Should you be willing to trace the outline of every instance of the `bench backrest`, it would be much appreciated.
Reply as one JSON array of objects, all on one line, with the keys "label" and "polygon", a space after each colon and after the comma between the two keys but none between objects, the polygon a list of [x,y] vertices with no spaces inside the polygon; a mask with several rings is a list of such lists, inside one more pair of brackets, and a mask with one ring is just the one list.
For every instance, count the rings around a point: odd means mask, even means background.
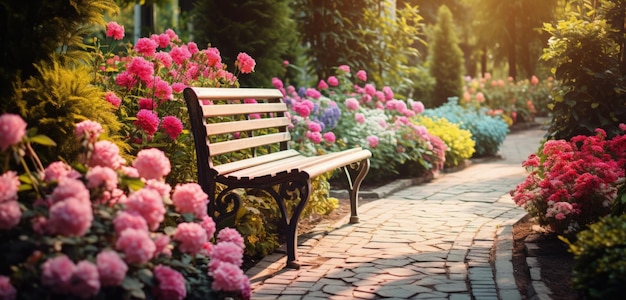
[{"label": "bench backrest", "polygon": [[[252,88],[200,88],[195,87],[185,89],[184,96],[189,112],[192,131],[196,145],[199,173],[207,173],[199,169],[203,166],[212,168],[217,162],[215,158],[219,155],[221,162],[230,162],[256,155],[258,151],[269,152],[269,148],[273,147],[278,150],[287,150],[290,137],[288,129],[291,120],[285,115],[288,106],[282,101],[283,94],[278,89]],[[205,163],[201,163],[201,159],[206,159]]]}]

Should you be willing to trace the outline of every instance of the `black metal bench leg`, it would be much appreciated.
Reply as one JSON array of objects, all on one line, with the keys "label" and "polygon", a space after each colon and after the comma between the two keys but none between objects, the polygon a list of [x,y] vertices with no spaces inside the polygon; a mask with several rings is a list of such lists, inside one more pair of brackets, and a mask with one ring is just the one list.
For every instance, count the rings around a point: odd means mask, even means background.
[{"label": "black metal bench leg", "polygon": [[[287,256],[287,268],[299,269],[301,267],[297,262],[298,257],[297,252],[297,245],[298,233],[297,233],[299,218],[304,209],[309,198],[311,188],[311,184],[306,173],[293,180],[279,185],[279,193],[274,196],[279,206],[283,223],[285,227],[285,232]],[[286,200],[298,201],[296,205],[293,209],[290,218],[288,215],[288,211],[286,205]]]},{"label": "black metal bench leg", "polygon": [[350,199],[351,213],[350,220],[349,222],[353,224],[359,223],[358,208],[358,195],[361,184],[367,174],[369,170],[370,165],[368,159],[346,166],[343,168],[347,178],[348,182],[348,187]]}]

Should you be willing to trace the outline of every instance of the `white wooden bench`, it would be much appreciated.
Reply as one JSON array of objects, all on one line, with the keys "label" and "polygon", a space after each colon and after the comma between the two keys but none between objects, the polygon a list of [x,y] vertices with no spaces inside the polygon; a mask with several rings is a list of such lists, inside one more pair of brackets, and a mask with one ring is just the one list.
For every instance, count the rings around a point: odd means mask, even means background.
[{"label": "white wooden bench", "polygon": [[[259,88],[204,88],[192,87],[184,90],[184,96],[189,113],[191,128],[195,143],[197,160],[198,182],[209,196],[209,213],[218,224],[225,219],[233,219],[243,200],[234,190],[252,188],[264,191],[275,200],[281,213],[281,224],[285,231],[287,254],[287,267],[298,268],[297,257],[297,228],[299,218],[310,196],[312,178],[336,169],[343,169],[348,182],[351,208],[350,223],[359,222],[357,212],[359,188],[369,169],[370,151],[359,148],[355,148],[313,157],[303,155],[288,148],[290,119],[284,114],[288,109],[279,90]],[[247,99],[255,99],[257,103],[243,103]],[[218,183],[225,187],[220,190],[215,189]],[[294,208],[288,207],[288,201],[295,204]]]}]

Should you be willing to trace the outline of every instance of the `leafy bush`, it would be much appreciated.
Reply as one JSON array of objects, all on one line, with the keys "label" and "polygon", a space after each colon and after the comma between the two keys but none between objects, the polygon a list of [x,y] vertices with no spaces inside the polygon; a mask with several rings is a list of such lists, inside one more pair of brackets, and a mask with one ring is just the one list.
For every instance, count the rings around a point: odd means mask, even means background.
[{"label": "leafy bush", "polygon": [[38,129],[40,133],[47,136],[56,141],[56,147],[47,147],[40,157],[44,163],[49,163],[61,157],[69,161],[76,159],[80,149],[71,133],[74,129],[75,123],[89,119],[103,124],[105,131],[104,136],[115,142],[123,152],[127,152],[130,148],[118,134],[123,125],[115,115],[115,108],[104,100],[104,93],[97,87],[89,84],[93,77],[89,68],[85,66],[67,67],[56,61],[50,63],[42,63],[37,65],[38,75],[17,83],[11,105],[16,106],[15,111],[24,117],[25,121]]},{"label": "leafy bush", "polygon": [[459,124],[454,124],[444,118],[420,116],[411,120],[420,125],[425,126],[428,132],[440,138],[446,144],[447,148],[445,152],[445,167],[455,167],[460,165],[467,159],[471,158],[475,151],[475,143],[472,139],[472,135],[470,131],[460,128]]},{"label": "leafy bush", "polygon": [[459,97],[462,95],[464,66],[464,57],[463,52],[459,45],[450,9],[445,5],[441,5],[437,12],[437,23],[434,30],[430,44],[429,55],[429,61],[430,73],[435,79],[435,84],[432,96],[433,106],[438,107],[445,104],[448,97]]},{"label": "leafy bush", "polygon": [[577,234],[576,241],[572,243],[566,240],[569,245],[569,251],[573,253],[575,262],[572,281],[573,287],[583,293],[587,299],[621,299],[626,291],[626,261],[623,257],[626,257],[626,215],[619,216],[609,216],[602,219],[598,222],[590,225],[588,229]]},{"label": "leafy bush", "polygon": [[603,128],[610,138],[620,133],[618,125],[626,119],[626,82],[624,81],[626,61],[624,57],[624,50],[625,35],[619,34],[623,28],[623,4],[619,1],[600,1],[597,10],[586,13],[571,11],[567,20],[561,20],[556,24],[545,24],[544,28],[551,36],[542,58],[552,63],[555,77],[560,83],[559,88],[553,92],[554,101],[549,105],[554,117],[548,132],[549,136],[559,139],[568,139],[579,134],[593,135],[596,128]]},{"label": "leafy bush", "polygon": [[458,104],[458,98],[449,98],[447,103],[440,107],[433,109],[426,109],[423,114],[430,117],[444,118],[452,123],[459,124],[460,128],[470,131],[472,138],[475,142],[475,148],[474,157],[478,157],[491,156],[497,154],[500,147],[509,131],[507,123],[502,118],[489,116],[483,113],[478,109],[470,107],[463,107]]},{"label": "leafy bush", "polygon": [[[601,129],[597,129],[597,136],[577,136],[568,141],[564,140],[547,140],[537,154],[531,154],[523,164],[530,172],[525,181],[516,187],[511,193],[516,204],[523,207],[532,216],[537,218],[540,225],[545,226],[554,232],[571,234],[583,229],[588,225],[598,221],[602,217],[609,214],[618,194],[618,189],[625,184],[626,150],[626,136],[620,135],[610,140],[606,140],[606,133]],[[626,125],[621,127],[626,130]]]}]

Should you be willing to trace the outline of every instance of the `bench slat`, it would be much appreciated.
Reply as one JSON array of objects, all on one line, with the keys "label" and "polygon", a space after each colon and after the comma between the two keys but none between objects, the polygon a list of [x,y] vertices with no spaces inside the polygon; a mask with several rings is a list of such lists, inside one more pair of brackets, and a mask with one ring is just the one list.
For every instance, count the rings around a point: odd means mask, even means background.
[{"label": "bench slat", "polygon": [[192,87],[198,98],[202,100],[213,100],[244,99],[265,99],[282,98],[283,96],[281,92],[276,89],[254,88],[208,88]]},{"label": "bench slat", "polygon": [[362,150],[358,152],[350,153],[347,155],[336,157],[328,161],[326,161],[322,164],[317,164],[306,167],[301,169],[308,174],[312,178],[341,167],[367,159],[371,158],[371,152],[368,150]]},{"label": "bench slat", "polygon": [[242,121],[224,122],[207,124],[205,127],[208,135],[213,135],[236,132],[267,128],[280,127],[284,127],[290,125],[290,120],[286,117],[279,118],[270,118],[247,120]]},{"label": "bench slat", "polygon": [[301,155],[290,157],[283,159],[274,161],[261,165],[250,168],[239,170],[225,175],[229,177],[235,177],[239,179],[244,178],[250,178],[261,177],[269,175],[275,176],[277,174],[281,172],[288,171],[294,169],[298,169],[298,167],[306,161],[312,158]]},{"label": "bench slat", "polygon": [[325,165],[326,164],[334,159],[345,157],[351,153],[362,151],[360,148],[349,149],[339,152],[329,153],[324,155],[308,157],[302,155],[291,157],[287,159],[274,161],[270,163],[261,165],[254,167],[240,170],[226,175],[241,178],[246,177],[251,178],[264,176],[269,174],[274,175],[278,173],[295,169],[299,170],[303,170],[309,167],[319,164]]},{"label": "bench slat", "polygon": [[202,109],[204,117],[225,116],[250,114],[259,113],[282,112],[288,111],[285,103],[258,103],[254,104],[250,104],[233,104],[223,105],[219,104],[213,105],[203,105]]},{"label": "bench slat", "polygon": [[267,135],[251,137],[209,144],[209,150],[212,156],[245,149],[266,145],[282,142],[288,141],[290,140],[290,136],[289,132],[278,132],[280,133],[267,134]]},{"label": "bench slat", "polygon": [[220,175],[243,169],[244,169],[264,164],[294,156],[300,155],[297,151],[293,150],[285,150],[287,151],[282,151],[264,155],[246,159],[228,163],[219,165],[213,167]]}]

